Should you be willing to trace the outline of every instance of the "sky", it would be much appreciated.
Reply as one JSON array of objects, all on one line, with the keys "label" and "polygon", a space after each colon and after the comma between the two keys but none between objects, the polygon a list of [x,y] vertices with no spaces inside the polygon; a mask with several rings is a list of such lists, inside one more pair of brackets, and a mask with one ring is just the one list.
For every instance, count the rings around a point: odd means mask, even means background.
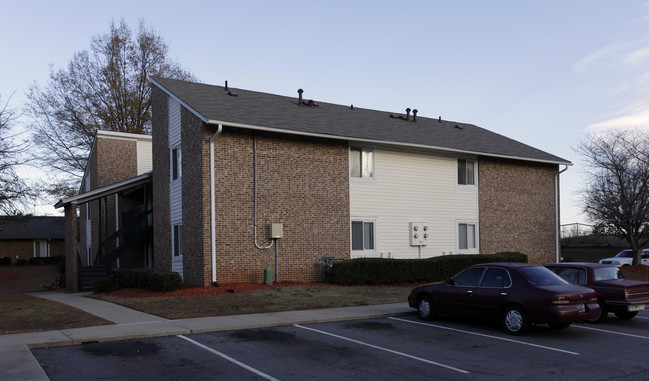
[{"label": "sky", "polygon": [[[421,116],[474,124],[559,156],[573,163],[561,176],[561,224],[588,223],[580,205],[584,163],[574,149],[589,136],[614,128],[649,129],[649,6],[648,0],[566,0],[522,1],[517,0],[399,1],[194,1],[66,1],[0,0],[3,16],[0,25],[0,96],[14,111],[22,109],[30,85],[47,86],[50,70],[65,69],[75,53],[90,48],[91,37],[109,32],[111,22],[125,21],[135,33],[141,21],[156,31],[169,46],[168,56],[194,75],[199,82],[221,85],[227,80],[230,87],[293,96],[298,88],[305,89],[305,97],[319,101],[400,113],[408,107],[418,109]],[[57,214],[49,202],[33,206],[37,214]],[[33,168],[29,170],[32,177],[47,176]],[[17,129],[25,127],[20,118],[14,123]]]}]

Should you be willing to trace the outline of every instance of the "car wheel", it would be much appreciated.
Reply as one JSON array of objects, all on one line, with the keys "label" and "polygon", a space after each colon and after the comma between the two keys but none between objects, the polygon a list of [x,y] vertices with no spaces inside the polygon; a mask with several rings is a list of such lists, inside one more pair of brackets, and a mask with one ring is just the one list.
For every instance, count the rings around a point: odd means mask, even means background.
[{"label": "car wheel", "polygon": [[619,312],[614,314],[620,319],[627,320],[634,318],[637,314],[639,312],[635,311],[633,312]]},{"label": "car wheel", "polygon": [[548,323],[549,327],[556,330],[560,330],[568,328],[571,324],[572,323]]},{"label": "car wheel", "polygon": [[417,309],[419,317],[423,320],[432,320],[436,317],[436,313],[433,301],[431,297],[427,295],[423,295],[419,300]]},{"label": "car wheel", "polygon": [[604,321],[607,318],[608,312],[606,305],[601,299],[598,299],[598,304],[600,308],[600,314],[594,318],[588,320],[589,322],[594,323],[600,323]]},{"label": "car wheel", "polygon": [[524,312],[520,307],[516,306],[510,306],[505,309],[502,320],[502,324],[505,330],[510,334],[515,335],[519,335],[523,333],[528,330],[530,324]]}]

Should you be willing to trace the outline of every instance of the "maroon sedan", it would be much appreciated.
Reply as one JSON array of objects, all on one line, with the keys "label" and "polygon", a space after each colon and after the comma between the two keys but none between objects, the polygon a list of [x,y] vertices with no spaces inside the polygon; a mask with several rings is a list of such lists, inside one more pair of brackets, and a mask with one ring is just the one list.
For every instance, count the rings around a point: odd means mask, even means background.
[{"label": "maroon sedan", "polygon": [[565,281],[543,266],[518,263],[488,263],[468,267],[445,282],[426,284],[414,288],[408,298],[409,306],[417,309],[420,319],[432,320],[439,314],[459,315],[499,321],[508,333],[516,335],[523,333],[534,323],[545,323],[556,329],[567,328],[571,323],[585,321],[601,315],[594,289],[572,285]]},{"label": "maroon sedan", "polygon": [[589,287],[596,291],[600,308],[600,314],[589,321],[600,322],[606,319],[609,312],[614,313],[619,319],[631,319],[636,316],[638,312],[649,308],[649,283],[640,281],[623,279],[623,275],[617,266],[608,264],[586,263],[558,263],[545,266],[570,283]]}]

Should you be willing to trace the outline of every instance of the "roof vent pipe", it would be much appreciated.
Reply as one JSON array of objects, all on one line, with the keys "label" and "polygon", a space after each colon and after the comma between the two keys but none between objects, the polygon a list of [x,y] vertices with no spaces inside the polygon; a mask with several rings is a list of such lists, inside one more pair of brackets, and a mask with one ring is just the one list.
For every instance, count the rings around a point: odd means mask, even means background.
[{"label": "roof vent pipe", "polygon": [[406,111],[407,115],[406,116],[406,121],[410,121],[410,113],[411,109],[409,108],[407,108]]},{"label": "roof vent pipe", "polygon": [[416,118],[418,111],[419,110],[415,109],[411,112],[413,112],[413,120],[411,121],[416,122]]},{"label": "roof vent pipe", "polygon": [[228,82],[226,79],[225,84],[225,89],[223,90],[228,91]]},{"label": "roof vent pipe", "polygon": [[297,91],[299,95],[298,105],[300,105],[301,106],[303,102],[303,89],[298,89]]},{"label": "roof vent pipe", "polygon": [[443,122],[442,121],[442,119],[440,115],[439,117],[439,123]]}]

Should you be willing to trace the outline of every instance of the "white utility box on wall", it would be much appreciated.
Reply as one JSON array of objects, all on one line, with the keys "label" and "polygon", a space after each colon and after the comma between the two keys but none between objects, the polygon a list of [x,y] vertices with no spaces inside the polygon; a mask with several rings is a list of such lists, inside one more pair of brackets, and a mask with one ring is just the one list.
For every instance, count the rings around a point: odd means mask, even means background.
[{"label": "white utility box on wall", "polygon": [[273,223],[269,225],[269,238],[272,239],[278,239],[283,238],[283,224],[279,223]]},{"label": "white utility box on wall", "polygon": [[409,222],[410,246],[424,246],[428,244],[428,239],[430,235],[429,224],[424,222]]}]

